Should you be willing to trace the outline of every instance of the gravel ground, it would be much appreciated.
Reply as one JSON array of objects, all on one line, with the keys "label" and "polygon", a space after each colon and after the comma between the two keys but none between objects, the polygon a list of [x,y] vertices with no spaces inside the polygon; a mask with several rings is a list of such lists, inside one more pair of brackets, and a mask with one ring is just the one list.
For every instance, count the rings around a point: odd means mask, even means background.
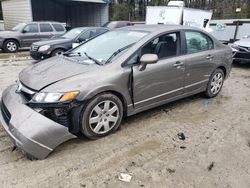
[{"label": "gravel ground", "polygon": [[[101,187],[195,187],[212,188],[217,187],[250,188],[250,182],[250,84],[250,64],[248,65],[238,65],[233,68],[231,76],[226,82],[220,95],[213,99],[206,99],[201,95],[197,95],[150,110],[128,118],[124,119],[120,130],[114,134],[100,140],[92,141],[82,138],[72,140],[59,146],[47,159],[40,161],[31,161],[24,157],[20,151],[16,150],[12,151],[13,146],[9,138],[1,127],[0,130],[0,183],[1,187]],[[33,63],[29,61],[8,62],[0,62],[0,92],[15,80],[19,71],[25,67]],[[130,183],[119,181],[118,176],[121,172],[133,175]],[[178,139],[177,133],[184,133],[185,140]]]}]

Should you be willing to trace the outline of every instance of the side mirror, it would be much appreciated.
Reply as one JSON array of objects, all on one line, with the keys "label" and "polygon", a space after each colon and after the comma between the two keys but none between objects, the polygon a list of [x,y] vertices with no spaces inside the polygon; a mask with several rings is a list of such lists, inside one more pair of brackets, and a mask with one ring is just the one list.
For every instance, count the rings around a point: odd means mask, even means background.
[{"label": "side mirror", "polygon": [[28,32],[26,30],[22,30],[22,34],[23,32],[24,34]]},{"label": "side mirror", "polygon": [[147,64],[153,64],[157,63],[158,59],[158,56],[155,54],[145,54],[140,58],[140,62],[139,71],[142,71],[146,69]]},{"label": "side mirror", "polygon": [[79,44],[83,42],[87,41],[87,39],[78,39],[77,38],[76,43],[80,43]]}]

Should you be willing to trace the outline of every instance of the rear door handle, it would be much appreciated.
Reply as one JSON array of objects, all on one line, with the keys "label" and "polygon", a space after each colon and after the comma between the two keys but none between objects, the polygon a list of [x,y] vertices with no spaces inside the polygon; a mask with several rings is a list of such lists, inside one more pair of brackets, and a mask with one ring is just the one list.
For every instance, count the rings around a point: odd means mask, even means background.
[{"label": "rear door handle", "polygon": [[213,59],[214,56],[213,56],[209,54],[206,58],[207,59]]},{"label": "rear door handle", "polygon": [[179,61],[178,61],[174,64],[172,65],[175,67],[180,67],[184,65],[184,63]]}]

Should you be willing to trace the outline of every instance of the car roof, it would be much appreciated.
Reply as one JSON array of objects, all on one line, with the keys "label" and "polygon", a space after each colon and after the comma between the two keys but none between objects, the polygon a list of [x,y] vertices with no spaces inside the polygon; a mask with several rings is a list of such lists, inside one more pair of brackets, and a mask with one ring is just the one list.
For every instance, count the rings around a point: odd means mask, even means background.
[{"label": "car roof", "polygon": [[103,27],[77,27],[73,28],[70,30],[75,29],[87,30],[92,29],[104,29],[109,30],[109,28]]},{"label": "car roof", "polygon": [[30,23],[45,23],[58,24],[62,24],[62,23],[54,21],[35,21],[31,22],[27,22]]},{"label": "car roof", "polygon": [[185,29],[200,30],[200,29],[194,27],[178,25],[167,25],[163,24],[153,25],[145,25],[141,24],[143,25],[126,26],[128,27],[117,28],[117,30],[124,30],[139,31],[143,31],[153,33],[158,33],[165,32],[173,30],[181,30]]}]

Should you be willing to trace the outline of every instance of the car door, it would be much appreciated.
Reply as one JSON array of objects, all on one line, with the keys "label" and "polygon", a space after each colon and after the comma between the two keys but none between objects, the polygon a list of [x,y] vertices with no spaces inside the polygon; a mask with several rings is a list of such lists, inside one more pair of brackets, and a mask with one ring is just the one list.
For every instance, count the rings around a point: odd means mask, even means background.
[{"label": "car door", "polygon": [[203,33],[202,32],[189,30],[190,31],[185,31],[184,36],[186,42],[185,47],[186,45],[186,53],[185,57],[186,59],[185,63],[186,67],[185,72],[185,92],[187,93],[199,90],[206,85],[207,81],[208,81],[211,74],[214,69],[214,65],[213,61],[214,57],[214,47],[213,40],[207,35]]},{"label": "car door", "polygon": [[20,35],[21,47],[28,47],[34,42],[36,42],[40,40],[40,37],[38,29],[38,24],[36,23],[29,23],[31,24],[27,24],[23,29]]},{"label": "car door", "polygon": [[[180,32],[175,32],[162,35],[154,39],[148,43],[141,49],[140,55],[152,53],[157,54],[159,59],[157,63],[153,64],[147,65],[146,69],[142,71],[139,70],[139,65],[133,66],[133,92],[134,106],[137,111],[141,108],[145,108],[159,104],[163,103],[168,100],[183,94],[185,63],[184,65],[185,58],[180,56],[181,50],[180,46],[181,46],[180,36]],[[139,58],[135,56],[131,59],[133,62],[133,58],[138,60]]]},{"label": "car door", "polygon": [[49,39],[53,37],[55,35],[54,32],[53,28],[52,28],[51,24],[47,23],[42,23],[38,24],[40,25],[40,36],[41,40]]}]

